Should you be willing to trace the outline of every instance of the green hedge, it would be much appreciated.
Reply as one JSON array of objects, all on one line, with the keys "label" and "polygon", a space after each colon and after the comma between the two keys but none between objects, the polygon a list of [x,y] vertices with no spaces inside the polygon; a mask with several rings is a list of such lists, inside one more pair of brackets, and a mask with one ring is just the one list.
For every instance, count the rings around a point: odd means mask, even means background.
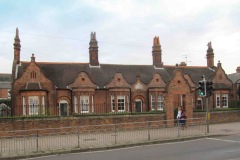
[{"label": "green hedge", "polygon": [[11,100],[9,99],[0,99],[0,104],[5,103],[3,104],[7,104],[6,105],[11,107]]},{"label": "green hedge", "polygon": [[229,101],[229,108],[239,108],[240,110],[240,100],[233,100]]}]

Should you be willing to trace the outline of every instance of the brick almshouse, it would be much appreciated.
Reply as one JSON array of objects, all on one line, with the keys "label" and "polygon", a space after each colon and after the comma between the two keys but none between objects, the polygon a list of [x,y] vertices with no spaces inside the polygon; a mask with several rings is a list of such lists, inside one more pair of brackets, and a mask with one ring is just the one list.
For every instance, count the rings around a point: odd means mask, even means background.
[{"label": "brick almshouse", "polygon": [[153,110],[161,110],[165,111],[167,119],[174,119],[174,110],[179,106],[184,106],[189,117],[193,117],[193,109],[197,107],[199,109],[205,108],[205,98],[199,97],[197,89],[199,80],[201,80],[201,76],[205,75],[207,80],[213,80],[215,90],[213,95],[209,99],[209,108],[223,108],[228,107],[228,103],[232,90],[232,83],[228,78],[219,61],[216,67],[214,64],[214,55],[211,43],[209,41],[206,55],[207,61],[206,66],[188,66],[184,63],[172,66],[163,64],[162,59],[162,52],[159,37],[154,37],[152,49],[153,65],[133,65],[111,64],[103,64],[99,62],[98,44],[95,33],[91,33],[89,48],[89,63],[73,63],[37,62],[33,54],[29,62],[20,60],[21,53],[20,52],[21,48],[18,28],[14,42],[14,57],[12,69],[12,98],[13,114],[18,116],[21,115],[50,114],[54,111],[61,116],[66,116],[74,114],[85,113],[133,112],[145,112]]}]

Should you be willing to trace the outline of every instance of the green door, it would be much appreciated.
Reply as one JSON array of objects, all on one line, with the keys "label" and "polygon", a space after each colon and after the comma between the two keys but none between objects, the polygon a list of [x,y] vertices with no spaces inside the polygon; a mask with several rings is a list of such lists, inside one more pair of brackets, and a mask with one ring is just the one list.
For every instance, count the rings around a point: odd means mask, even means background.
[{"label": "green door", "polygon": [[68,108],[68,104],[66,103],[60,103],[60,116],[67,116],[68,115],[67,108]]},{"label": "green door", "polygon": [[136,112],[142,112],[142,100],[141,99],[137,99],[135,102],[135,106],[136,108],[135,107]]}]

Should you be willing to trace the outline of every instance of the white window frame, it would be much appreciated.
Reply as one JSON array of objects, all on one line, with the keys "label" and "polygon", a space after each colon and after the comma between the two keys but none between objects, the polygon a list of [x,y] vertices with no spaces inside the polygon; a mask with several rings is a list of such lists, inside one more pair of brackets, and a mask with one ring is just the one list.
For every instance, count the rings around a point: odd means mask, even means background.
[{"label": "white window frame", "polygon": [[154,111],[155,109],[155,95],[151,95],[151,110]]},{"label": "white window frame", "polygon": [[[197,100],[197,101],[196,105],[200,104],[197,102],[201,102],[200,103],[201,107],[200,105],[202,111],[203,109],[203,101],[202,97],[198,97]],[[198,107],[197,105],[196,108]]]},{"label": "white window frame", "polygon": [[78,113],[78,101],[76,96],[74,96],[74,112],[77,113]]},{"label": "white window frame", "polygon": [[216,108],[220,108],[220,101],[221,103],[220,98],[220,94],[216,94]]},{"label": "white window frame", "polygon": [[81,113],[89,113],[89,96],[83,95],[81,95],[80,98],[80,103]]},{"label": "white window frame", "polygon": [[92,94],[92,113],[94,113],[94,96]]},{"label": "white window frame", "polygon": [[228,108],[228,94],[222,94],[222,107],[224,108]]},{"label": "white window frame", "polygon": [[40,97],[36,96],[29,96],[28,99],[29,104],[28,102],[29,106],[29,115],[38,115],[39,114],[39,110],[38,112],[39,108],[38,109],[39,105],[39,99],[38,98]]},{"label": "white window frame", "polygon": [[22,98],[23,102],[23,115],[26,115],[26,97],[23,96]]},{"label": "white window frame", "polygon": [[42,96],[42,114],[45,114],[45,96]]},{"label": "white window frame", "polygon": [[163,95],[158,95],[157,98],[157,110],[162,111],[163,111],[164,105],[164,99]]},{"label": "white window frame", "polygon": [[111,97],[111,108],[112,112],[115,112],[115,96],[113,94]]},{"label": "white window frame", "polygon": [[125,110],[125,95],[118,95],[117,98],[117,102],[118,112],[124,112]]}]

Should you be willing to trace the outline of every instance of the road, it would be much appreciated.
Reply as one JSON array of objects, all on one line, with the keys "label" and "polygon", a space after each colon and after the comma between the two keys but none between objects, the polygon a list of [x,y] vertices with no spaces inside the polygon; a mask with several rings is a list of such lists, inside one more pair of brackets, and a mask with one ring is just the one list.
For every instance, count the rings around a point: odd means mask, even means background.
[{"label": "road", "polygon": [[170,143],[149,145],[134,147],[118,149],[102,151],[88,152],[76,153],[61,155],[55,155],[43,157],[35,158],[31,158],[31,160],[63,160],[67,159],[72,160],[107,160],[105,159],[112,160],[177,160],[187,160],[185,159],[192,160],[240,160],[240,134],[235,135],[225,136],[220,137],[210,138],[205,138],[188,141]]}]

